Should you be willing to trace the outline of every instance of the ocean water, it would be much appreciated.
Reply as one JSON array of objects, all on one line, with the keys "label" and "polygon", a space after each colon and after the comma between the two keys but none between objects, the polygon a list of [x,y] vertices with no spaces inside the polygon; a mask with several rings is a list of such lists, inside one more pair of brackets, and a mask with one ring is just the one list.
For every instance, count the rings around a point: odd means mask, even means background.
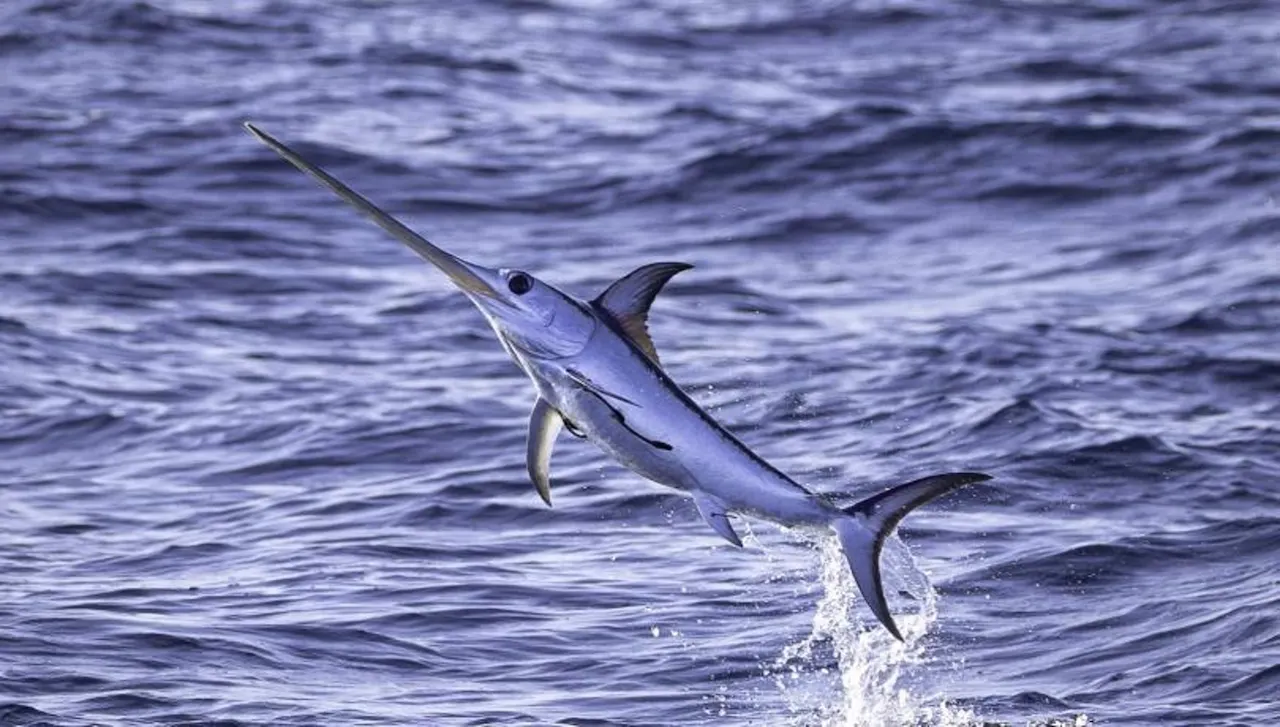
[{"label": "ocean water", "polygon": [[[6,0],[0,9],[0,725],[91,725],[823,725],[1272,725],[1280,723],[1280,17],[1271,0],[865,0],[482,0],[477,2],[220,0]],[[629,475],[585,443],[564,436],[553,458],[555,508],[544,508],[523,472],[524,435],[533,393],[471,306],[440,276],[241,131],[243,120],[258,122],[459,255],[493,266],[522,267],[587,298],[635,266],[660,259],[693,262],[656,301],[651,331],[671,376],[759,453],[806,485],[851,499],[924,474],[966,468],[996,477],[913,514],[891,549],[906,645],[875,627],[833,545],[753,522],[744,551],[723,544],[680,495]]]}]

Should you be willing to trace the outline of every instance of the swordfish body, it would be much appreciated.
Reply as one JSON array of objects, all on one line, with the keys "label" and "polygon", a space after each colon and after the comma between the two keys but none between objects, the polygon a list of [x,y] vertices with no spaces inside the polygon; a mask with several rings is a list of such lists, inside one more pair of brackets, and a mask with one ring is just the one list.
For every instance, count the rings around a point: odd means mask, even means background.
[{"label": "swordfish body", "polygon": [[665,262],[646,265],[617,280],[592,301],[579,300],[521,270],[487,268],[455,256],[434,245],[315,164],[249,123],[248,131],[290,163],[319,182],[443,272],[480,309],[502,345],[535,386],[537,395],[528,427],[527,468],[536,490],[547,505],[551,504],[549,465],[553,445],[562,428],[591,442],[628,469],[652,481],[690,494],[701,516],[716,533],[737,547],[743,545],[728,516],[750,515],[789,527],[831,530],[837,536],[860,591],[877,619],[896,638],[903,639],[887,604],[878,561],[884,540],[908,512],[946,493],[991,478],[983,473],[963,472],[933,475],[886,490],[844,509],[801,486],[762,459],[707,414],[674,383],[662,367],[647,330],[647,316],[653,300],[671,277],[692,267],[683,263]]}]

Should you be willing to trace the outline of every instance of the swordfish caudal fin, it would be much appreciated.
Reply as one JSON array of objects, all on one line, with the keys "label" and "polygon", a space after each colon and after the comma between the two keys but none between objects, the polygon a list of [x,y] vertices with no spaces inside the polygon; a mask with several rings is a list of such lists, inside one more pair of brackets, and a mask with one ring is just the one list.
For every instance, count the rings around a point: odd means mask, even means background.
[{"label": "swordfish caudal fin", "polygon": [[550,490],[549,465],[555,440],[563,425],[563,417],[545,399],[538,397],[531,415],[528,436],[526,461],[529,474],[537,492],[548,507],[552,506]]},{"label": "swordfish caudal fin", "polygon": [[904,640],[889,610],[882,583],[879,557],[885,540],[904,517],[914,509],[938,497],[964,486],[991,479],[988,474],[963,472],[930,476],[897,486],[866,499],[844,510],[846,517],[834,520],[832,524],[861,593],[879,622],[899,641]]},{"label": "swordfish caudal fin", "polygon": [[611,284],[594,302],[598,307],[603,309],[619,326],[637,347],[647,355],[655,364],[659,364],[658,354],[647,329],[647,317],[653,301],[662,288],[674,275],[692,268],[690,264],[675,262],[665,262],[645,265],[635,270]]}]

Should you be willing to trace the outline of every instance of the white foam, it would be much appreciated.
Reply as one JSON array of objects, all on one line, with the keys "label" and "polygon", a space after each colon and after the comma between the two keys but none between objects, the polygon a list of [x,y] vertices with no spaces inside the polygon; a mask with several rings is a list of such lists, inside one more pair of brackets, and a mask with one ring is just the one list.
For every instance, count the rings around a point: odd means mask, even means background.
[{"label": "white foam", "polygon": [[913,694],[902,678],[926,661],[921,638],[937,618],[936,593],[901,545],[886,549],[886,570],[896,570],[900,581],[909,585],[916,596],[916,612],[903,612],[901,604],[895,607],[895,618],[906,642],[898,642],[877,624],[863,625],[858,614],[866,613],[844,557],[835,538],[824,538],[818,548],[823,592],[815,611],[812,632],[799,642],[786,646],[769,670],[791,714],[787,724],[806,727],[895,727],[925,725],[956,727],[982,723],[971,710],[950,708],[942,698]]}]

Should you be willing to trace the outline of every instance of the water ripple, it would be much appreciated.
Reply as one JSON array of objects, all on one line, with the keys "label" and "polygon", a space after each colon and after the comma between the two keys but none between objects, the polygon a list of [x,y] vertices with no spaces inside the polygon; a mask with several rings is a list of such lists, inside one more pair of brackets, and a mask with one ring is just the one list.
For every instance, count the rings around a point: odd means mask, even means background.
[{"label": "water ripple", "polygon": [[[1274,562],[1280,366],[1275,200],[1280,82],[1267,3],[995,2],[958,9],[937,3],[558,2],[498,0],[462,5],[102,0],[17,0],[0,11],[0,45],[15,110],[0,117],[0,362],[0,514],[0,723],[19,725],[683,725],[1274,724],[1280,630]],[[553,510],[528,485],[522,459],[530,391],[473,311],[441,278],[240,132],[255,119],[451,249],[484,264],[523,266],[588,297],[634,266],[662,258],[696,263],[656,303],[652,331],[670,373],[763,456],[841,502],[930,471],[979,468],[997,477],[911,517],[886,550],[907,645],[872,628],[838,551],[768,526],[744,523],[746,550],[724,545],[679,495],[644,484],[570,437],[556,447]]]}]

